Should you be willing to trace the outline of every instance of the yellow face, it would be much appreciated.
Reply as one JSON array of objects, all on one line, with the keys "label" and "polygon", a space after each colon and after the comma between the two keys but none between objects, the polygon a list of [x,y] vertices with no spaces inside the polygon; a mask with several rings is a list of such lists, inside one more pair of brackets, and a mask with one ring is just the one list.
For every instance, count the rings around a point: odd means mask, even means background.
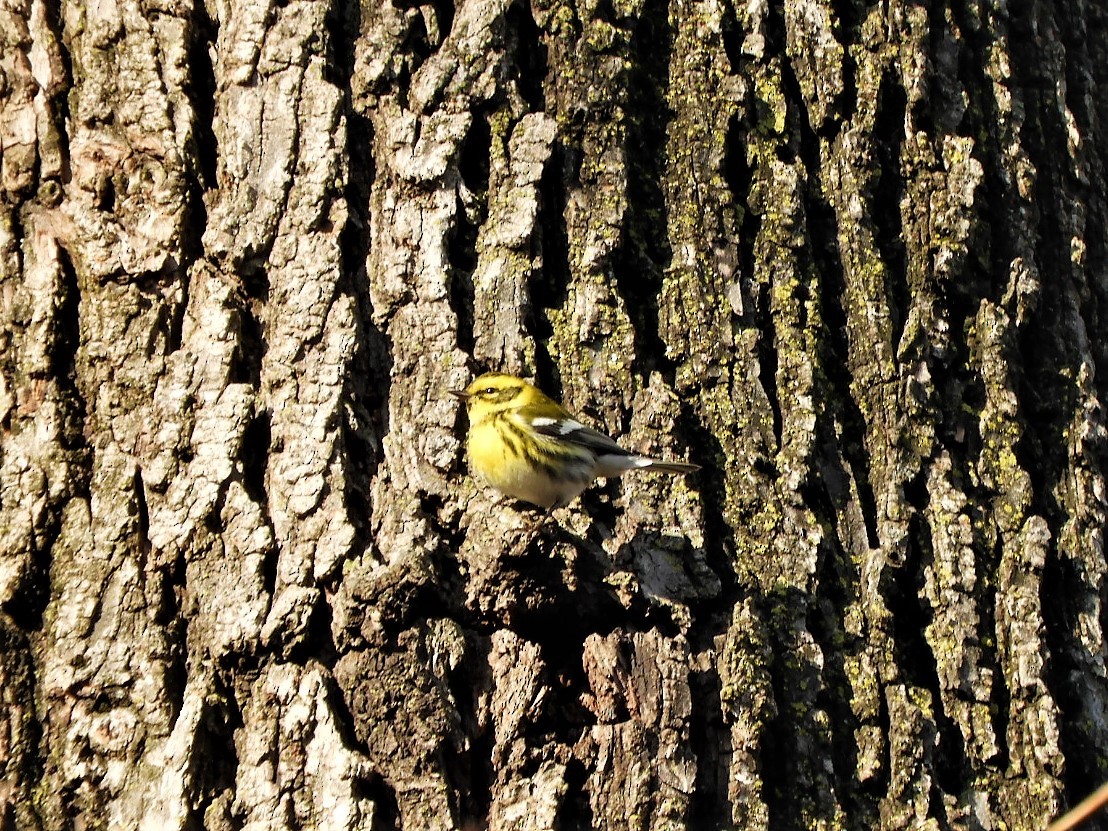
[{"label": "yellow face", "polygon": [[452,393],[466,402],[472,423],[477,423],[498,412],[514,408],[530,402],[535,395],[541,395],[533,386],[516,377],[497,373],[490,373],[478,377],[463,391],[453,391]]}]

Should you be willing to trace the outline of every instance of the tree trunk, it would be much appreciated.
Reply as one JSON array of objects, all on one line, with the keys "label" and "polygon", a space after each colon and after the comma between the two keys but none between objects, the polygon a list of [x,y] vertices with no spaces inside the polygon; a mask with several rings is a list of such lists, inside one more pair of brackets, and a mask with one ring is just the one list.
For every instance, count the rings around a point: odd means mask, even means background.
[{"label": "tree trunk", "polygon": [[[1108,767],[1105,595],[1108,188],[1108,10],[1088,0],[904,2],[654,0],[401,2],[165,3],[9,0],[0,18],[0,829],[899,829],[1037,829],[1101,782]],[[687,480],[639,474],[597,486],[546,524],[466,474],[458,403],[446,394],[487,368],[525,375],[630,448],[704,466]]]}]

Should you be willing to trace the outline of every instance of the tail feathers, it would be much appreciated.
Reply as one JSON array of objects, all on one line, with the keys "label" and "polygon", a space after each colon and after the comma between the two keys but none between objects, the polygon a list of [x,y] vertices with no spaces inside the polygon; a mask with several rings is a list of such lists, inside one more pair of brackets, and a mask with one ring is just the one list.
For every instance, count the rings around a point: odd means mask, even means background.
[{"label": "tail feathers", "polygon": [[697,464],[673,461],[669,462],[650,459],[647,459],[647,464],[642,467],[649,469],[674,474],[688,474],[699,470],[701,466]]},{"label": "tail feathers", "polygon": [[643,456],[633,455],[624,455],[607,454],[597,457],[597,475],[604,477],[619,476],[630,470],[641,469],[646,469],[673,474],[688,474],[700,469],[700,466],[692,463],[662,461]]}]

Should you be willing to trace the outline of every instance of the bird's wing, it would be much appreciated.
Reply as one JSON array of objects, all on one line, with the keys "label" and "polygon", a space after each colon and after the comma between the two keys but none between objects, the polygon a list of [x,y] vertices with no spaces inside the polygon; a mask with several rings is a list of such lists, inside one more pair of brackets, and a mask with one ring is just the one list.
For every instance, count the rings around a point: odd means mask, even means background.
[{"label": "bird's wing", "polygon": [[621,447],[610,437],[580,423],[564,411],[560,417],[529,414],[526,407],[520,411],[519,415],[526,420],[537,433],[582,446],[599,455],[608,454],[626,456],[634,454]]}]

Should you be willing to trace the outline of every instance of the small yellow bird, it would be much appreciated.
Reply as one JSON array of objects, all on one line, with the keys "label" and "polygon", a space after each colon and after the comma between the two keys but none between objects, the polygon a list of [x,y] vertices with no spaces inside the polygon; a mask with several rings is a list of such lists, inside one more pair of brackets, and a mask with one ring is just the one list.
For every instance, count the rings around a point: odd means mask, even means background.
[{"label": "small yellow bird", "polygon": [[525,380],[499,373],[489,373],[476,378],[464,391],[450,391],[466,403],[470,421],[466,444],[470,468],[497,490],[550,511],[567,505],[598,477],[614,477],[635,469],[649,469],[674,474],[686,474],[699,470],[699,465],[681,462],[665,462],[631,452],[621,447],[611,438],[582,424],[561,406]]}]

